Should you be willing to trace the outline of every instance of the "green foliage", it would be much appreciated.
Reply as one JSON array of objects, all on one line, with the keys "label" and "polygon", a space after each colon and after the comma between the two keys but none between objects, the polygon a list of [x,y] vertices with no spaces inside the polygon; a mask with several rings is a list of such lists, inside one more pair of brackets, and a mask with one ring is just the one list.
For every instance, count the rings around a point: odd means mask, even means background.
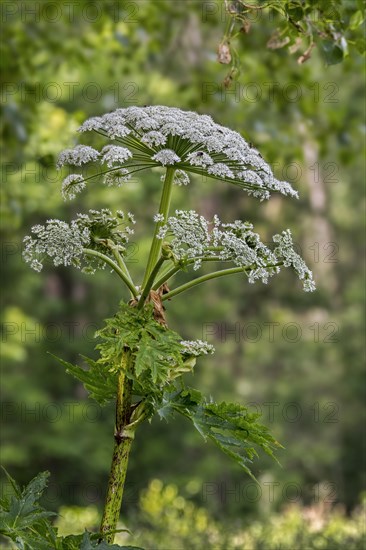
[{"label": "green foliage", "polygon": [[57,536],[57,530],[48,519],[57,514],[47,511],[40,505],[39,501],[47,485],[49,472],[41,472],[22,490],[13,478],[5,471],[6,476],[13,492],[12,496],[4,495],[0,502],[0,534],[10,539],[19,550],[89,550],[96,549],[101,550],[122,548],[126,550],[134,548],[138,550],[138,547],[110,545],[103,541],[98,543],[99,533],[93,534],[86,531],[82,534],[63,537]]},{"label": "green foliage", "polygon": [[39,504],[39,500],[47,484],[47,480],[49,476],[49,472],[44,472],[39,474],[22,490],[11,476],[5,471],[7,479],[13,490],[14,494],[10,496],[5,495],[1,500],[0,507],[0,533],[8,537],[15,543],[17,548],[23,549],[24,548],[44,550],[54,547],[56,536],[47,519],[55,513],[45,511]]},{"label": "green foliage", "polygon": [[127,348],[131,350],[134,360],[134,368],[126,374],[135,382],[134,394],[144,396],[157,394],[164,385],[169,383],[177,371],[181,372],[183,365],[181,338],[177,333],[163,325],[153,318],[153,305],[140,309],[121,303],[120,308],[115,317],[107,320],[105,328],[97,333],[104,341],[97,346],[101,355],[101,361],[107,364],[120,361],[124,350]]},{"label": "green foliage", "polygon": [[118,376],[121,371],[123,355],[127,349],[131,350],[133,358],[133,367],[126,371],[126,376],[134,381],[133,391],[134,395],[146,397],[150,400],[159,399],[163,387],[176,377],[191,369],[192,361],[184,357],[181,343],[181,338],[177,333],[154,320],[153,315],[152,305],[140,310],[121,302],[119,310],[115,316],[105,321],[106,326],[95,334],[102,340],[96,347],[100,355],[97,361],[83,356],[89,368],[87,370],[60,359],[59,360],[66,368],[68,372],[82,382],[92,398],[102,405],[116,398]]},{"label": "green foliage", "polygon": [[[118,376],[122,369],[126,369],[125,375],[133,381],[132,394],[143,398],[145,405],[144,418],[150,417],[156,412],[167,421],[176,411],[190,419],[195,427],[205,440],[210,439],[226,454],[235,460],[248,475],[255,479],[249,467],[254,457],[258,457],[254,444],[274,459],[273,450],[282,446],[268,433],[268,428],[256,422],[260,414],[250,413],[247,407],[234,403],[218,403],[208,402],[198,390],[192,389],[176,390],[175,380],[192,369],[195,363],[194,357],[184,355],[180,335],[153,319],[153,305],[140,309],[127,304],[121,303],[118,311],[114,317],[106,320],[106,326],[96,333],[103,342],[97,344],[96,348],[101,355],[97,361],[84,357],[89,367],[85,370],[68,362],[61,360],[67,371],[83,383],[90,396],[102,405],[114,399],[117,391]],[[131,351],[133,359],[130,366],[124,364],[124,358],[127,348]]]},{"label": "green foliage", "polygon": [[252,458],[259,455],[253,445],[257,446],[274,458],[273,450],[281,446],[268,432],[267,428],[257,422],[259,414],[249,412],[247,407],[234,403],[218,403],[208,402],[199,391],[192,389],[187,389],[164,396],[163,405],[158,411],[159,415],[166,419],[177,411],[191,420],[194,426],[205,440],[210,439],[225,453],[236,461],[246,473],[255,479],[248,465],[252,463]]},{"label": "green foliage", "polygon": [[100,363],[86,356],[82,356],[88,366],[87,370],[78,365],[74,365],[64,360],[53,355],[53,357],[59,361],[66,368],[66,372],[70,374],[83,383],[91,398],[95,399],[101,406],[112,400],[116,397],[117,380],[118,376],[116,371],[112,369],[106,372],[107,368],[102,368]]},{"label": "green foliage", "polygon": [[286,48],[290,54],[296,53],[298,63],[302,64],[310,59],[313,48],[317,46],[326,64],[333,65],[342,62],[349,54],[349,48],[354,49],[361,53],[365,53],[365,41],[363,37],[361,26],[364,21],[364,8],[362,0],[356,2],[345,0],[334,0],[330,2],[326,0],[269,0],[265,2],[255,1],[236,0],[226,4],[227,27],[219,48],[218,59],[223,64],[232,64],[232,68],[225,80],[227,87],[233,78],[237,76],[240,71],[241,63],[240,55],[234,47],[230,47],[230,41],[251,32],[257,32],[259,23],[263,25],[264,19],[268,20],[272,33],[266,44],[270,50],[280,50]]},{"label": "green foliage", "polygon": [[164,549],[168,548],[172,549],[185,548],[193,549],[212,548],[228,548],[224,544],[226,527],[217,523],[204,508],[196,505],[195,503],[179,494],[178,487],[174,484],[165,485],[158,479],[153,479],[149,484],[148,488],[141,492],[139,503],[139,510],[140,520],[142,524],[134,537],[126,537],[128,541],[131,539],[148,548]]},{"label": "green foliage", "polygon": [[[210,514],[208,510],[194,502],[187,487],[182,493],[174,483],[164,484],[160,479],[153,479],[139,497],[138,514],[133,515],[130,520],[134,533],[120,532],[115,536],[119,545],[114,548],[151,548],[158,550],[175,550],[186,548],[197,550],[214,548],[232,550],[262,550],[277,547],[285,550],[306,549],[342,550],[346,548],[352,550],[363,550],[365,542],[364,517],[361,504],[350,515],[346,515],[341,507],[334,507],[321,500],[305,507],[298,504],[288,506],[279,513],[272,514],[249,524],[244,516],[234,522],[229,519],[224,523]],[[64,516],[57,519],[56,525],[66,541],[65,534],[71,530],[81,531],[84,527],[86,509],[70,507],[64,507],[59,512]],[[89,527],[97,527],[99,520],[95,507],[92,514],[95,524]],[[79,535],[80,542],[84,538],[89,542],[90,534]],[[75,550],[81,546],[70,546],[68,550]],[[96,546],[85,546],[89,549]]]},{"label": "green foliage", "polygon": [[246,526],[244,517],[238,521],[222,523],[215,519],[203,508],[194,503],[191,499],[182,497],[175,484],[164,485],[160,480],[154,479],[140,496],[139,507],[140,516],[143,520],[142,527],[140,519],[136,525],[136,535],[132,537],[123,534],[123,540],[159,550],[185,548],[201,550],[203,548],[215,548],[231,550],[261,550],[279,548],[284,550],[305,549],[343,550],[345,548],[360,550],[364,549],[365,537],[363,515],[361,506],[350,516],[346,515],[342,509],[332,507],[322,502],[306,507],[295,505],[289,506],[283,510],[281,514],[276,514]]}]

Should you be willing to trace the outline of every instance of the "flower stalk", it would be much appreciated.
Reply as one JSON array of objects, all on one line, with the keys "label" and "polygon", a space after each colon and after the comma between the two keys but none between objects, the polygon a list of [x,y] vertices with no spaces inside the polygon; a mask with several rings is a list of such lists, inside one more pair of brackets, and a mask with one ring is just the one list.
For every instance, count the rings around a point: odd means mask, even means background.
[{"label": "flower stalk", "polygon": [[245,272],[245,268],[241,267],[233,268],[222,270],[207,274],[192,280],[182,285],[167,293],[162,296],[162,301],[169,299],[181,293],[207,281],[216,278],[229,275]]},{"label": "flower stalk", "polygon": [[157,221],[155,227],[152,243],[142,286],[144,289],[153,268],[157,262],[160,255],[162,244],[162,240],[157,237],[160,229],[164,224],[168,217],[172,193],[175,168],[168,167],[166,172],[162,194],[159,209],[159,214],[164,216],[163,221]]},{"label": "flower stalk", "polygon": [[131,278],[109,257],[97,251],[90,249],[84,248],[83,253],[88,256],[92,256],[101,260],[111,267],[119,276],[127,286],[131,292],[131,294],[135,297],[137,296],[137,292],[135,287],[132,282]]},{"label": "flower stalk", "polygon": [[166,260],[167,259],[162,256],[161,256],[155,265],[145,285],[139,301],[138,304],[138,309],[141,309],[144,305],[145,301],[147,298],[150,291],[153,287],[155,279],[161,267]]}]

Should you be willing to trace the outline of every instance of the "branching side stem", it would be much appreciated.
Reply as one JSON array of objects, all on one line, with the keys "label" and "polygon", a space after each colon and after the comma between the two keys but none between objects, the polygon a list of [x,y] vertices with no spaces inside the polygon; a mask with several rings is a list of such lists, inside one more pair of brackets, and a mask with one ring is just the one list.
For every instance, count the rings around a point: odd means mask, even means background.
[{"label": "branching side stem", "polygon": [[[178,287],[167,293],[162,296],[162,301],[169,299],[191,288],[209,280],[227,275],[236,274],[242,272],[246,272],[254,266],[246,266],[244,267],[239,267],[222,270],[207,274],[190,281]],[[283,265],[283,261],[278,263],[267,267],[278,267]]]},{"label": "branching side stem", "polygon": [[167,293],[162,296],[162,301],[169,299],[191,288],[209,280],[227,275],[236,274],[241,272],[245,272],[246,268],[240,267],[232,268],[218,271],[204,275],[188,282],[182,285]]},{"label": "branching side stem", "polygon": [[87,248],[83,249],[84,254],[95,257],[101,260],[112,268],[119,276],[124,282],[130,290],[133,296],[136,297],[137,293],[136,289],[131,280],[113,260],[107,256],[97,251]]}]

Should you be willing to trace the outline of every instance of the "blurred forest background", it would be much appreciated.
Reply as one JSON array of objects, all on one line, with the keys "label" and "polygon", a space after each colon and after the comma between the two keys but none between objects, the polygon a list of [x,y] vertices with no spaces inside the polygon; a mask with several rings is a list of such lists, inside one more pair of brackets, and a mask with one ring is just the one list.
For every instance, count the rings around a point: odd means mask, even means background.
[{"label": "blurred forest background", "polygon": [[[111,207],[133,212],[137,219],[136,243],[131,246],[129,269],[141,276],[160,187],[159,176],[146,172],[120,189],[92,186],[71,204],[62,202],[59,176],[54,167],[58,152],[77,143],[76,127],[88,117],[129,105],[163,104],[210,114],[215,121],[239,132],[259,149],[278,177],[289,180],[300,192],[299,202],[276,196],[263,204],[234,187],[197,178],[187,188],[176,188],[173,207],[192,208],[209,217],[217,212],[222,220],[250,219],[264,239],[288,227],[314,273],[319,290],[305,295],[292,274],[284,272],[269,285],[248,285],[242,277],[216,280],[189,292],[166,307],[169,324],[187,339],[204,338],[217,348],[214,357],[199,360],[194,381],[205,394],[250,405],[264,414],[262,420],[286,449],[278,453],[281,466],[263,457],[255,465],[258,487],[210,443],[204,444],[184,419],[170,424],[157,420],[141,428],[130,457],[126,497],[122,512],[127,524],[158,532],[164,517],[165,535],[154,539],[159,548],[195,548],[194,533],[222,523],[219,532],[267,520],[291,504],[326,509],[335,505],[350,514],[360,503],[364,488],[363,449],[363,356],[364,346],[363,291],[364,165],[361,154],[364,143],[364,61],[361,51],[362,2],[331,2],[333,11],[342,14],[343,26],[352,36],[349,53],[340,34],[311,49],[306,63],[297,62],[308,46],[297,38],[299,32],[275,10],[250,10],[244,22],[225,11],[225,2],[184,1],[78,2],[2,2],[4,31],[2,49],[2,132],[5,139],[2,158],[2,463],[19,482],[26,483],[41,470],[51,470],[51,481],[44,504],[72,522],[81,514],[81,523],[98,524],[94,515],[101,511],[111,457],[114,408],[100,409],[87,399],[85,391],[47,352],[76,363],[80,354],[92,355],[95,342],[92,335],[106,317],[112,316],[123,296],[117,279],[105,272],[91,277],[71,269],[49,267],[37,275],[21,261],[22,240],[32,225],[53,218],[67,219],[89,208]],[[292,4],[321,4],[313,1]]]}]

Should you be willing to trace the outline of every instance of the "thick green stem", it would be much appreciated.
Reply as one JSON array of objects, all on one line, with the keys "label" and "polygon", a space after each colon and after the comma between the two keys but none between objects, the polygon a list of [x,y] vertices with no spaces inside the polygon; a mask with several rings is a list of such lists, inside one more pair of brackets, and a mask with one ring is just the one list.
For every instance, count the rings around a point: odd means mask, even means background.
[{"label": "thick green stem", "polygon": [[162,240],[157,238],[157,236],[161,227],[166,221],[168,216],[172,192],[175,168],[169,167],[167,170],[165,177],[163,190],[160,203],[159,212],[163,217],[163,221],[156,222],[154,234],[146,269],[142,286],[144,288],[154,267],[157,262],[160,255],[162,244]]},{"label": "thick green stem", "polygon": [[138,304],[138,309],[142,309],[142,308],[149,293],[153,286],[153,284],[158,273],[161,267],[165,260],[165,258],[161,256],[152,271],[149,277],[141,295],[141,297]]},{"label": "thick green stem", "polygon": [[118,386],[116,406],[116,421],[114,437],[114,447],[111,467],[104,510],[101,524],[100,531],[108,543],[113,543],[114,537],[113,531],[116,530],[120,512],[127,469],[129,455],[134,435],[135,427],[130,426],[132,381],[127,378],[127,372],[131,367],[131,356],[129,350],[125,350],[122,360],[121,367],[121,371],[118,382]]}]

